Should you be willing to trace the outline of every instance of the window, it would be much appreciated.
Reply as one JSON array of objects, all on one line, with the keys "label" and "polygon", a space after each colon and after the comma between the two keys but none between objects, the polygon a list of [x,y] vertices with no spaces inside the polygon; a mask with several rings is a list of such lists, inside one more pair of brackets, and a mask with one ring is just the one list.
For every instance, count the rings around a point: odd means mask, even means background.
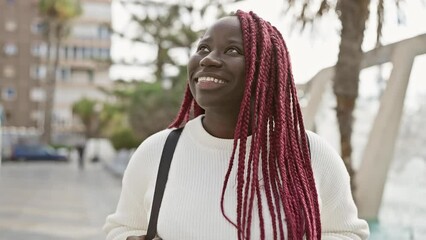
[{"label": "window", "polygon": [[33,56],[41,57],[45,57],[47,54],[47,44],[45,43],[35,43],[34,45],[33,43],[32,50],[31,49]]},{"label": "window", "polygon": [[99,59],[100,57],[100,55],[101,49],[97,48],[93,48],[92,51],[92,55],[93,59]]},{"label": "window", "polygon": [[7,20],[5,23],[5,27],[6,31],[12,32],[16,31],[17,27],[17,26],[16,22],[11,20]]},{"label": "window", "polygon": [[2,99],[6,101],[11,101],[15,100],[17,95],[16,90],[12,87],[7,87],[3,89],[2,94]]},{"label": "window", "polygon": [[85,39],[94,39],[98,38],[98,29],[97,25],[95,25],[87,23],[88,24],[77,24],[73,25],[71,32],[71,35],[78,38]]},{"label": "window", "polygon": [[98,26],[98,37],[101,39],[109,39],[110,37],[110,35],[108,27],[104,26],[100,26],[99,28]]},{"label": "window", "polygon": [[108,60],[110,58],[110,54],[109,49],[102,49],[101,52],[101,59],[104,60]]},{"label": "window", "polygon": [[59,52],[59,58],[61,59],[65,59],[66,52],[64,47],[60,47]]},{"label": "window", "polygon": [[46,66],[42,65],[38,65],[40,66],[32,66],[31,71],[31,77],[35,79],[45,79],[47,74],[47,70]]},{"label": "window", "polygon": [[42,121],[44,117],[44,112],[39,110],[35,110],[37,111],[32,111],[30,117],[33,120],[38,121]]},{"label": "window", "polygon": [[66,49],[66,55],[65,53],[66,59],[74,59],[74,48],[70,46],[68,46],[64,49]]},{"label": "window", "polygon": [[8,78],[13,78],[15,75],[15,68],[11,65],[5,65],[3,69],[3,75]]},{"label": "window", "polygon": [[58,69],[56,74],[57,79],[59,79],[63,81],[67,81],[70,80],[71,74],[71,70],[68,68],[61,68],[59,69]]},{"label": "window", "polygon": [[83,48],[83,54],[84,52],[83,56],[84,54],[84,59],[90,59],[92,54],[91,52],[91,48]]},{"label": "window", "polygon": [[5,43],[3,49],[4,53],[8,56],[12,56],[17,54],[18,49],[16,45],[17,44],[11,43]]},{"label": "window", "polygon": [[75,59],[83,59],[83,48],[79,47],[75,47]]},{"label": "window", "polygon": [[30,99],[35,102],[44,102],[45,100],[45,90],[41,88],[33,88],[32,90],[31,88],[30,95]]},{"label": "window", "polygon": [[45,32],[46,28],[46,24],[44,22],[40,21],[37,21],[31,24],[31,31],[35,34],[40,34],[44,32]]}]

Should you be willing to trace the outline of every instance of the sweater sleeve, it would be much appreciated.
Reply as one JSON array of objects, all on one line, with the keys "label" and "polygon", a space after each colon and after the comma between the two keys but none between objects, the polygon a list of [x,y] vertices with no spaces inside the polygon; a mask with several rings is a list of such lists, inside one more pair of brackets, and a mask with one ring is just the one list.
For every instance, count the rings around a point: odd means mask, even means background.
[{"label": "sweater sleeve", "polygon": [[153,193],[153,189],[163,146],[170,130],[164,130],[146,139],[137,149],[132,156],[124,173],[122,181],[122,188],[116,211],[107,217],[106,222],[103,229],[107,234],[106,240],[124,240],[129,236],[137,236],[146,234],[149,217],[149,213],[151,206]]},{"label": "sweater sleeve", "polygon": [[308,133],[311,150],[312,164],[319,197],[322,233],[322,240],[343,240],[341,239],[361,240],[368,239],[369,233],[369,228],[366,222],[358,217],[358,211],[353,199],[350,186],[350,178],[342,159],[334,149],[327,142],[317,135],[309,131]]}]

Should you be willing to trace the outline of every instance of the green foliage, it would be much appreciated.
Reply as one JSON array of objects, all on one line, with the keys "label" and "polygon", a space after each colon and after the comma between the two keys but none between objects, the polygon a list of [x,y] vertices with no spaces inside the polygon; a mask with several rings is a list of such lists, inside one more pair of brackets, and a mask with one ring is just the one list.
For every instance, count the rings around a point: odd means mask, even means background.
[{"label": "green foliage", "polygon": [[128,126],[127,108],[123,108],[119,103],[112,104],[114,103],[104,103],[103,108],[100,114],[100,129],[101,135],[108,137],[111,137],[117,130],[118,129],[123,127],[124,126]]},{"label": "green foliage", "polygon": [[115,149],[123,149],[123,148],[127,149],[136,148],[140,143],[140,142],[130,128],[126,127],[126,128],[117,129],[111,136],[110,138],[109,138],[113,145]]},{"label": "green foliage", "polygon": [[50,19],[53,19],[60,22],[64,22],[76,17],[80,15],[82,11],[81,5],[79,0],[40,0],[38,3],[38,8],[42,16],[44,16]]},{"label": "green foliage", "polygon": [[86,127],[90,125],[91,118],[92,119],[95,115],[95,106],[97,103],[96,101],[91,99],[85,98],[82,99],[74,103],[72,107],[72,112],[78,116]]},{"label": "green foliage", "polygon": [[94,137],[99,137],[102,133],[102,129],[114,118],[110,117],[115,114],[115,107],[110,106],[106,103],[102,103],[96,100],[86,98],[82,98],[82,99],[74,103],[72,107],[72,112],[79,117],[85,127],[85,133],[87,138]]},{"label": "green foliage", "polygon": [[183,94],[185,80],[182,83],[170,89],[163,89],[161,82],[151,83],[141,83],[136,90],[131,102],[129,112],[129,121],[136,134],[143,139],[154,133],[167,127],[175,117],[181,102]]},{"label": "green foliage", "polygon": [[58,150],[56,149],[61,149],[63,148],[69,150],[70,150],[74,147],[72,146],[60,144],[51,144],[50,146],[55,149]]}]

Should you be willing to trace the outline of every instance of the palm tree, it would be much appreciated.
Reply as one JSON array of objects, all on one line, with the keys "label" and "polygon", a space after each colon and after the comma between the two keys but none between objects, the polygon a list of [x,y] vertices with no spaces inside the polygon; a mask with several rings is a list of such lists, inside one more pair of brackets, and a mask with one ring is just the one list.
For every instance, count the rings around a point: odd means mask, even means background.
[{"label": "palm tree", "polygon": [[[338,16],[342,26],[340,34],[341,38],[337,63],[335,67],[335,75],[333,81],[333,91],[336,97],[337,104],[336,109],[336,115],[338,120],[340,135],[341,155],[352,180],[355,174],[352,165],[352,149],[351,142],[353,119],[353,112],[358,95],[359,77],[360,69],[363,53],[361,48],[364,37],[364,31],[366,26],[366,22],[370,14],[369,12],[370,0],[322,0],[319,8],[310,17],[307,11],[313,7],[312,1],[304,0],[300,13],[298,13],[298,20],[302,22],[304,28],[307,23],[311,23],[315,20],[331,10],[335,10]],[[378,0],[377,3],[377,42],[376,46],[380,46],[380,37],[383,24],[384,6],[384,0]],[[295,8],[301,1],[287,0],[289,8]],[[401,0],[394,0],[399,10],[399,4]],[[355,188],[353,181],[351,182],[352,192]]]},{"label": "palm tree", "polygon": [[56,87],[56,74],[59,63],[59,52],[62,41],[67,34],[69,29],[69,24],[72,19],[78,16],[82,13],[81,5],[79,0],[39,0],[38,5],[38,9],[41,16],[45,27],[44,35],[47,42],[48,49],[46,62],[47,68],[47,77],[45,86],[46,94],[46,101],[44,119],[44,129],[42,137],[43,142],[47,143],[51,143],[52,127],[52,118],[54,103],[54,98]]},{"label": "palm tree", "polygon": [[97,110],[98,106],[101,106],[100,103],[95,100],[90,99],[86,98],[83,98],[73,104],[72,109],[73,114],[77,115],[79,117],[85,128],[85,138],[99,137],[100,125],[100,112]]}]

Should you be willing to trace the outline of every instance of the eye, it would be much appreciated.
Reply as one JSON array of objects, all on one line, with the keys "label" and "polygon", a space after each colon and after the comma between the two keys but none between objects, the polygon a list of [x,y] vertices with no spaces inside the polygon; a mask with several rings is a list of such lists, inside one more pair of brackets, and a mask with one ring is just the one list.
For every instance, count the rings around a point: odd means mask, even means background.
[{"label": "eye", "polygon": [[197,52],[202,53],[206,53],[210,52],[210,50],[207,46],[203,45],[201,45],[197,48]]},{"label": "eye", "polygon": [[232,47],[226,50],[227,55],[228,54],[236,54],[241,55],[242,53],[242,52],[239,48],[235,47]]}]

